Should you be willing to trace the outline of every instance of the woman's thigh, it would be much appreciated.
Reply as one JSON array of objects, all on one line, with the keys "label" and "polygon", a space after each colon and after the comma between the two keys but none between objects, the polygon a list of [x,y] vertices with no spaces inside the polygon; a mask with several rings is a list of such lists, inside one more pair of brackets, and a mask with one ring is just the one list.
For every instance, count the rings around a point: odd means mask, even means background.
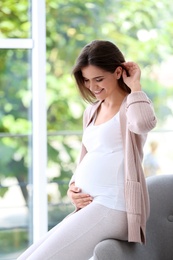
[{"label": "woman's thigh", "polygon": [[124,212],[113,210],[96,203],[91,203],[91,204],[65,219],[58,225],[57,225],[42,243],[33,251],[29,257],[24,259],[34,260],[36,259],[49,260],[53,260],[57,259],[62,260],[76,259],[81,260],[89,259],[92,255],[95,246],[101,241],[108,238],[115,238],[125,240],[127,239],[127,220],[126,213]]}]

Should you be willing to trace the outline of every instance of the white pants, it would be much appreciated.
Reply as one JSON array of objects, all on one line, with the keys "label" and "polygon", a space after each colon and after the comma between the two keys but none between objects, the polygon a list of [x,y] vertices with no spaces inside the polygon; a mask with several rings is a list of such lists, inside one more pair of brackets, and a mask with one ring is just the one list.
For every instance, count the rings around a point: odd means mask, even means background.
[{"label": "white pants", "polygon": [[101,241],[110,238],[123,240],[127,240],[127,217],[126,212],[116,210],[108,208],[102,205],[93,202],[84,208],[66,218],[59,224],[49,231],[41,240],[34,244],[25,251],[17,260],[67,260],[71,259],[76,260],[87,260],[92,257],[95,246]]}]

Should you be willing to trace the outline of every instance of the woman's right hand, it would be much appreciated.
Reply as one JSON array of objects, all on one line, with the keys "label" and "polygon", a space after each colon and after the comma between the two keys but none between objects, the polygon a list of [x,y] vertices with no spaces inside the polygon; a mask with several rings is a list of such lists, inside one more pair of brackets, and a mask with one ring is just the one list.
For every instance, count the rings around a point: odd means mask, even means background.
[{"label": "woman's right hand", "polygon": [[93,201],[92,197],[88,194],[84,193],[82,193],[80,188],[76,187],[74,181],[70,186],[67,192],[67,194],[71,201],[76,207],[78,209],[83,208],[88,205]]}]

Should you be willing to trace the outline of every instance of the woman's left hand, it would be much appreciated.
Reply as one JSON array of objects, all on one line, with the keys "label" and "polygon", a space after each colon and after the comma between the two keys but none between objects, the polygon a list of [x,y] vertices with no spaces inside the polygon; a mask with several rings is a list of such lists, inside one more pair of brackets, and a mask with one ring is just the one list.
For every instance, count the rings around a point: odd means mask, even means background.
[{"label": "woman's left hand", "polygon": [[[131,90],[132,92],[135,91],[139,91],[141,90],[140,79],[141,75],[141,71],[139,67],[136,63],[132,62],[125,62],[121,64],[126,68],[123,71],[122,76],[125,83]],[[126,72],[126,70],[128,72],[128,76]]]}]

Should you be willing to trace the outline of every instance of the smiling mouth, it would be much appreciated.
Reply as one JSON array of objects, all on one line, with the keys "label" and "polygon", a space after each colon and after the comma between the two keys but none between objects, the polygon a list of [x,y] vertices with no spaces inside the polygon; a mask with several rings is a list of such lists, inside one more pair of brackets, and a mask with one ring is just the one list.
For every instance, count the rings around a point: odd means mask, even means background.
[{"label": "smiling mouth", "polygon": [[98,91],[94,91],[94,94],[97,95],[99,94],[104,90],[102,89]]}]

